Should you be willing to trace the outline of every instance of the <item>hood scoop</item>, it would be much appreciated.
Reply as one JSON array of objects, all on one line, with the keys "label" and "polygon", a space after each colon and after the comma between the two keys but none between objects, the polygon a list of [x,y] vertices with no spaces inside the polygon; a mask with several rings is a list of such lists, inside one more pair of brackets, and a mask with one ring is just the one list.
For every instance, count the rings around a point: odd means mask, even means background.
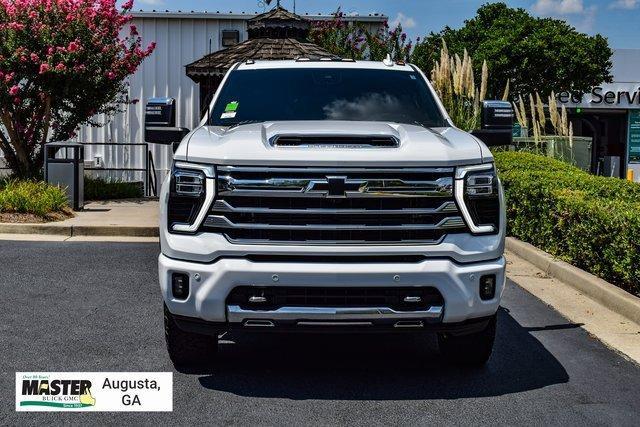
[{"label": "hood scoop", "polygon": [[373,136],[359,135],[277,135],[271,139],[271,145],[275,147],[314,148],[337,148],[341,149],[378,148],[399,148],[400,142],[395,136],[377,135]]}]

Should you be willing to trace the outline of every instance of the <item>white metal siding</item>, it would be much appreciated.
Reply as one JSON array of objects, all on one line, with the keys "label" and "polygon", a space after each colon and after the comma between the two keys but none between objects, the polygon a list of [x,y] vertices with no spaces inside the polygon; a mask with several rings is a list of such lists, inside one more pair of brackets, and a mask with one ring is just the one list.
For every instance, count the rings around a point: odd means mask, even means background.
[{"label": "white metal siding", "polygon": [[[210,49],[214,51],[221,49],[220,34],[223,29],[240,30],[241,41],[246,39],[246,21],[238,19],[187,19],[147,18],[135,18],[134,23],[138,28],[145,46],[154,40],[157,44],[156,50],[130,79],[130,99],[139,99],[138,103],[127,107],[126,111],[111,118],[99,117],[101,123],[107,123],[105,127],[95,128],[87,126],[81,128],[77,137],[77,141],[91,143],[113,142],[122,143],[144,143],[143,125],[146,100],[153,97],[172,97],[177,99],[176,125],[192,129],[199,124],[199,86],[186,76],[184,67],[208,53]],[[94,160],[96,156],[101,156],[106,168],[145,168],[145,158],[144,147],[131,147],[87,146],[85,156],[86,160]],[[172,152],[171,147],[159,145],[150,145],[158,175],[158,182],[161,182],[171,166]],[[102,177],[143,180],[143,173],[109,172],[100,172]]]}]

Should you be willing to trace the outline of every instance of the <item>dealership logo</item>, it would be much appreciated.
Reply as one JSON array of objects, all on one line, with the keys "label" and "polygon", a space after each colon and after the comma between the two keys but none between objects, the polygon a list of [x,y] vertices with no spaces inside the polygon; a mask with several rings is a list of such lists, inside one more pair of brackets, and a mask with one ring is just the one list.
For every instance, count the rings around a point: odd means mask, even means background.
[{"label": "dealership logo", "polygon": [[37,373],[35,378],[26,378],[22,379],[21,393],[21,398],[19,402],[19,406],[24,407],[32,406],[67,409],[77,409],[91,407],[95,406],[96,400],[91,394],[92,382],[86,379],[62,379],[52,378],[47,375],[44,375],[39,379]]},{"label": "dealership logo", "polygon": [[15,397],[15,410],[22,412],[135,412],[164,412],[173,410],[173,377],[171,372],[16,372]]}]

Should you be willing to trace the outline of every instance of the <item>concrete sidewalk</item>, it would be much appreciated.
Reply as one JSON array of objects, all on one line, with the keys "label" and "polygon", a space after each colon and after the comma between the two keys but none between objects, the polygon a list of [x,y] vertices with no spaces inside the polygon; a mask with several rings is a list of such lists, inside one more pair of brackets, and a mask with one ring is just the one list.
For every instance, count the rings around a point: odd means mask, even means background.
[{"label": "concrete sidewalk", "polygon": [[0,223],[0,234],[40,234],[71,237],[80,236],[117,236],[140,237],[157,237],[159,233],[158,227],[159,209],[157,200],[139,199],[141,200],[132,200],[93,202],[88,203],[83,211],[77,212],[75,217],[64,221],[40,224],[28,224]]}]

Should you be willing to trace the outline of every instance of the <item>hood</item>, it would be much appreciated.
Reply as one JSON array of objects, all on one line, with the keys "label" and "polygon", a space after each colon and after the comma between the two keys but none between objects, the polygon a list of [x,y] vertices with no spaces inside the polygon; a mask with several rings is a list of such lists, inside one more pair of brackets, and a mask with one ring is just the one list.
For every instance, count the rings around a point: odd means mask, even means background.
[{"label": "hood", "polygon": [[[292,121],[241,125],[234,128],[211,127],[207,126],[196,129],[188,138],[188,144],[182,144],[175,157],[192,162],[226,165],[337,166],[377,166],[381,167],[404,166],[452,166],[479,163],[487,160],[488,153],[482,143],[470,134],[452,127],[427,129],[420,126],[392,123],[333,121]],[[286,146],[274,146],[272,142],[276,136],[290,136],[303,137],[307,136],[394,137],[398,143],[395,147],[338,146],[334,145]]]}]

